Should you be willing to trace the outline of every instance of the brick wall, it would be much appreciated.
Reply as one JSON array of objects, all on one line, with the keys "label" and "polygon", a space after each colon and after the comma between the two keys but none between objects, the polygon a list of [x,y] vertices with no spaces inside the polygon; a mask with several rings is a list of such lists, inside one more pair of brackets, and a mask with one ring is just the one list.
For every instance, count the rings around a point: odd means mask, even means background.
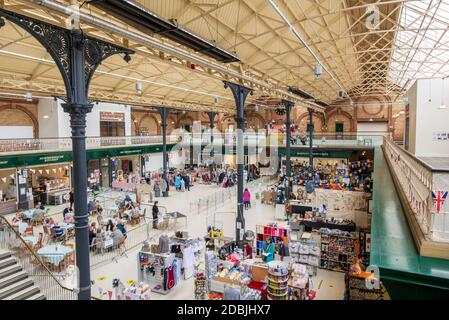
[{"label": "brick wall", "polygon": [[38,137],[39,131],[37,111],[37,101],[27,102],[20,100],[19,101],[13,100],[0,100],[0,126],[32,126],[33,128],[35,138]]}]

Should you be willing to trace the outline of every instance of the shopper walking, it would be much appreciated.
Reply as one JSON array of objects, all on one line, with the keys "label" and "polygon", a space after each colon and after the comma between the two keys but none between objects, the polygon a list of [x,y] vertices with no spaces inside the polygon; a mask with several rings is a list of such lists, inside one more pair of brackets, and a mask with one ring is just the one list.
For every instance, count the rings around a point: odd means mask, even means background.
[{"label": "shopper walking", "polygon": [[152,209],[153,225],[153,229],[157,229],[157,224],[158,220],[159,210],[157,206],[158,202],[159,201],[155,201],[153,206]]},{"label": "shopper walking", "polygon": [[251,206],[251,194],[247,187],[245,189],[243,195],[243,199],[244,207],[245,209],[249,209]]},{"label": "shopper walking", "polygon": [[73,210],[74,198],[74,189],[72,188],[69,193],[70,210],[71,211]]},{"label": "shopper walking", "polygon": [[176,175],[175,180],[175,186],[177,191],[180,191],[181,187],[181,179],[180,175]]},{"label": "shopper walking", "polygon": [[185,183],[185,188],[186,186],[187,191],[190,191],[190,177],[187,173],[183,178]]}]

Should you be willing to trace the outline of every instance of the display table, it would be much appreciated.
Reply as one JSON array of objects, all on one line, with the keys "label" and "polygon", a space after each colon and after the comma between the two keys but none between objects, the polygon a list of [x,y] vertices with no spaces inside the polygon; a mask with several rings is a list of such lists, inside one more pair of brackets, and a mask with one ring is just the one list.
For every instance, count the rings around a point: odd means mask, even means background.
[{"label": "display table", "polygon": [[185,219],[185,223],[184,227],[187,228],[187,216],[181,213],[176,211],[177,212],[169,212],[165,214],[164,218],[174,219],[175,223],[176,226],[179,218],[184,219]]},{"label": "display table", "polygon": [[64,203],[64,195],[68,194],[70,191],[70,189],[68,188],[63,188],[65,189],[60,189],[47,192],[47,203],[50,205],[60,205]]},{"label": "display table", "polygon": [[137,184],[133,183],[129,183],[125,181],[120,181],[114,180],[112,183],[112,188],[117,189],[127,190],[131,191],[135,189],[137,186]]},{"label": "display table", "polygon": [[15,212],[17,207],[16,203],[16,199],[10,199],[12,200],[0,201],[0,215],[3,214],[7,214]]},{"label": "display table", "polygon": [[306,212],[310,212],[313,211],[313,207],[309,205],[305,204],[295,203],[290,202],[288,209],[289,214],[299,214],[302,216],[304,216]]},{"label": "display table", "polygon": [[306,226],[305,227],[305,231],[307,231],[318,230],[322,228],[333,229],[338,229],[344,231],[351,232],[355,232],[356,230],[356,226],[354,223],[350,224],[341,224],[329,223],[320,221],[308,220],[300,220],[298,224]]},{"label": "display table", "polygon": [[64,259],[66,255],[72,253],[73,249],[70,248],[62,245],[56,244],[58,245],[49,245],[42,248],[37,251],[37,255],[47,258],[48,261],[55,266],[59,266],[59,265]]},{"label": "display table", "polygon": [[242,266],[243,266],[245,271],[248,272],[250,268],[252,275],[252,280],[258,282],[266,282],[266,278],[268,274],[268,265],[265,263],[260,259],[256,258],[257,259],[248,259],[242,262]]}]

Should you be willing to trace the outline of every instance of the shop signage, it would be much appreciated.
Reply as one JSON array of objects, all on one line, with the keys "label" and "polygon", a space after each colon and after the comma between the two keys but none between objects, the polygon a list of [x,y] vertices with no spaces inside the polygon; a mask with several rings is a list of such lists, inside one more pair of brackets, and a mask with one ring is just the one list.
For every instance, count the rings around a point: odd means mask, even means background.
[{"label": "shop signage", "polygon": [[138,149],[136,150],[124,150],[119,152],[120,155],[138,154],[144,153],[142,149]]},{"label": "shop signage", "polygon": [[117,122],[124,122],[125,120],[125,114],[120,112],[100,112],[100,121]]},{"label": "shop signage", "polygon": [[[27,154],[2,156],[0,155],[0,169],[4,169],[49,164],[72,162],[72,151],[65,151],[63,152],[35,153]],[[149,145],[136,149],[131,147],[100,149],[91,149],[86,152],[88,160],[93,160],[120,156],[144,154],[159,153],[162,149],[162,145]],[[171,150],[174,144],[167,144],[167,150]]]},{"label": "shop signage", "polygon": [[38,158],[38,160],[42,163],[55,163],[60,162],[64,159],[64,155],[60,154],[59,155],[43,156]]}]

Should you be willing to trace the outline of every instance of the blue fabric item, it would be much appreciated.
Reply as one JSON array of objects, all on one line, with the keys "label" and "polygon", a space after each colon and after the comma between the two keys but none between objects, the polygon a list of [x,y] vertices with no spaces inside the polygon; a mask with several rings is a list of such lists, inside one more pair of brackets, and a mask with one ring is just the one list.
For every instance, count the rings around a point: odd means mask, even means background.
[{"label": "blue fabric item", "polygon": [[181,276],[181,264],[180,260],[176,259],[175,259],[173,264],[174,272],[175,285],[176,285],[180,282]]}]

